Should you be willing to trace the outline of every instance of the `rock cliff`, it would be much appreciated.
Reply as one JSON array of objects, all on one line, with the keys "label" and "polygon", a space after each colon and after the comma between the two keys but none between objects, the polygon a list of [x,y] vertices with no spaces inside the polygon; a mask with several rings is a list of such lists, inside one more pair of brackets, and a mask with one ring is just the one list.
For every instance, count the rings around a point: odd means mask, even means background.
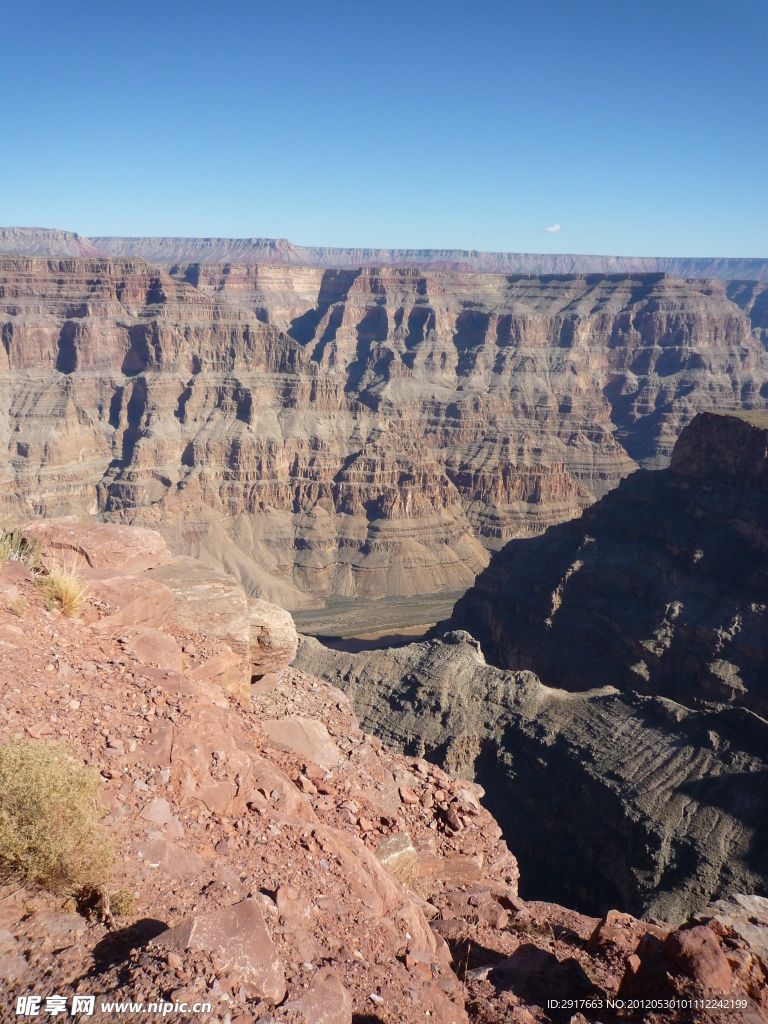
[{"label": "rock cliff", "polygon": [[579,692],[601,685],[667,697],[693,708],[712,702],[746,708],[766,719],[768,711],[768,414],[717,415],[703,413],[683,430],[668,469],[658,472],[638,471],[584,513],[580,520],[558,526],[527,544],[512,542],[499,552],[454,610],[451,627],[468,629],[479,640],[487,657],[501,667],[533,669],[545,684]]},{"label": "rock cliff", "polygon": [[[260,602],[250,650],[270,648],[274,671],[258,676],[249,694],[231,685],[226,666],[240,663],[240,626],[222,640],[221,581],[194,559],[172,557],[158,533],[121,526],[64,522],[36,528],[45,565],[77,557],[87,597],[81,614],[69,617],[44,602],[43,590],[25,564],[11,560],[0,566],[0,743],[62,741],[102,773],[103,829],[115,851],[114,875],[105,889],[69,900],[13,882],[0,886],[0,1016],[3,1020],[58,1012],[74,1013],[73,999],[94,997],[94,1018],[139,1021],[186,1006],[201,1023],[366,1024],[532,1024],[534,1020],[573,1021],[573,999],[579,1000],[581,1022],[624,1020],[618,999],[664,999],[644,1016],[650,1021],[768,1022],[768,901],[741,893],[704,907],[681,928],[644,922],[612,909],[599,920],[553,904],[519,898],[517,863],[484,803],[483,788],[420,757],[397,755],[360,729],[347,697],[329,683],[278,659],[291,660],[296,642],[284,612]],[[453,646],[483,667],[475,647],[458,638]],[[689,1009],[704,998],[714,1001],[706,1012]]]},{"label": "rock cliff", "polygon": [[765,408],[768,403],[768,359],[761,287],[674,280],[658,275],[530,278],[471,273],[383,269],[324,271],[310,267],[187,265],[157,268],[138,259],[62,260],[0,258],[0,328],[5,349],[0,422],[6,514],[98,516],[158,527],[177,552],[200,557],[241,579],[249,593],[296,609],[320,599],[425,594],[466,589],[488,561],[487,550],[573,517],[637,467],[665,465],[681,428],[702,408]]}]

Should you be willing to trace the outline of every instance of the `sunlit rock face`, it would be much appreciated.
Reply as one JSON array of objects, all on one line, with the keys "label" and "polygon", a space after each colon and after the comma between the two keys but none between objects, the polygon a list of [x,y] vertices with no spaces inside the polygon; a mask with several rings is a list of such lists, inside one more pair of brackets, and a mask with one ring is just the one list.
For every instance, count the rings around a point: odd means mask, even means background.
[{"label": "sunlit rock face", "polygon": [[489,551],[571,519],[638,467],[663,468],[682,428],[701,409],[765,408],[768,403],[768,357],[764,345],[764,286],[643,275],[535,277],[393,268],[331,270],[276,265],[148,264],[139,259],[49,259],[0,257],[0,317],[5,363],[0,390],[3,498],[8,514],[96,516],[140,523],[160,529],[175,551],[201,556],[239,577],[248,591],[296,609],[332,597],[415,595],[465,589],[488,562]]}]

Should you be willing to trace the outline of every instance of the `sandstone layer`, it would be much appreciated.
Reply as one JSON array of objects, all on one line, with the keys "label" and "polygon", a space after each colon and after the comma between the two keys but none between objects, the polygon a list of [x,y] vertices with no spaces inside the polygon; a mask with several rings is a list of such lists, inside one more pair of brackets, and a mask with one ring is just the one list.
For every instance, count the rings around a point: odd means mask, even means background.
[{"label": "sandstone layer", "polygon": [[51,260],[6,257],[0,260],[0,325],[5,353],[0,441],[8,454],[2,468],[6,514],[95,516],[156,526],[178,554],[197,556],[241,580],[249,593],[292,608],[313,606],[318,599],[427,594],[465,590],[488,561],[487,551],[574,517],[637,466],[664,466],[681,428],[701,409],[764,409],[768,403],[764,286],[673,280],[662,275],[525,278],[476,273],[199,264],[157,268],[137,259]]},{"label": "sandstone layer", "polygon": [[768,280],[768,259],[711,258],[625,257],[578,254],[549,254],[484,252],[475,250],[348,248],[296,245],[285,239],[254,238],[132,237],[99,236],[89,239],[72,232],[38,228],[0,228],[0,253],[52,257],[90,256],[139,257],[155,263],[195,262],[266,263],[336,269],[369,266],[391,266],[433,270],[470,270],[495,273],[530,274],[613,274],[664,273],[681,278],[714,278],[737,281]]},{"label": "sandstone layer", "polygon": [[[190,558],[182,561],[184,587],[173,592],[154,575],[174,564],[158,534],[120,526],[48,524],[38,533],[46,564],[77,552],[89,593],[81,615],[71,618],[46,607],[39,583],[19,561],[0,566],[0,742],[65,740],[102,773],[106,829],[116,852],[114,875],[107,889],[69,902],[13,883],[0,887],[0,1019],[49,1015],[54,994],[69,1017],[75,995],[95,995],[95,1020],[144,1021],[185,1004],[203,1024],[229,1020],[238,1024],[414,1024],[429,1018],[439,1024],[531,1024],[536,1020],[570,1021],[574,1014],[550,1001],[580,999],[580,1020],[619,1022],[609,999],[669,999],[644,1015],[649,1022],[715,1021],[742,1024],[768,1021],[768,901],[741,893],[703,908],[681,928],[645,922],[611,909],[601,920],[541,901],[525,903],[517,894],[518,866],[487,809],[482,788],[419,757],[398,756],[361,731],[347,698],[332,685],[292,666],[260,679],[247,703],[226,692],[213,669],[222,649],[208,629],[216,626],[220,599],[204,565],[196,588]],[[200,611],[198,627],[173,612],[192,594]],[[117,891],[136,897],[131,910],[112,899]],[[688,1010],[706,997],[712,1009]],[[101,1007],[131,1001],[122,1011]]]}]

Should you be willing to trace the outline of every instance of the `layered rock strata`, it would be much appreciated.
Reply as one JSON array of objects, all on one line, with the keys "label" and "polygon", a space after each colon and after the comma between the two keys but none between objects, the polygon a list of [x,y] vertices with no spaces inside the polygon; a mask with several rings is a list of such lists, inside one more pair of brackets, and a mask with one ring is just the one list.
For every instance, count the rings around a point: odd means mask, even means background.
[{"label": "layered rock strata", "polygon": [[0,439],[8,454],[2,468],[6,514],[99,516],[161,528],[175,552],[199,557],[243,581],[248,593],[291,607],[309,607],[319,599],[425,594],[464,590],[488,561],[487,550],[575,516],[637,466],[664,466],[681,428],[702,408],[766,408],[768,371],[760,287],[668,279],[661,275],[530,278],[471,273],[382,269],[324,271],[309,267],[186,265],[158,268],[137,259],[51,260],[6,257],[0,260],[0,324],[5,352]]},{"label": "layered rock strata", "polygon": [[[768,948],[768,901],[744,894],[703,909],[681,929],[642,922],[612,909],[600,921],[553,904],[520,900],[517,865],[486,808],[482,788],[420,758],[398,756],[361,731],[346,697],[328,683],[291,666],[261,680],[246,706],[198,668],[217,659],[206,625],[217,621],[219,597],[211,590],[210,609],[197,591],[202,629],[166,617],[179,600],[152,575],[172,563],[158,534],[121,527],[59,524],[38,535],[46,563],[78,551],[89,592],[81,615],[71,618],[45,606],[43,591],[21,562],[0,566],[0,742],[65,740],[102,773],[106,829],[117,854],[109,888],[63,907],[61,899],[11,883],[0,888],[0,1017],[43,1016],[63,1000],[68,1016],[75,996],[94,996],[94,1019],[142,1020],[186,1005],[202,1023],[270,1021],[287,1024],[414,1024],[427,1018],[441,1024],[530,1024],[534,1019],[572,1020],[551,1001],[580,999],[581,1020],[619,1021],[608,1000],[665,998],[644,1016],[649,1021],[768,1022],[765,953]],[[690,1012],[693,1001],[707,998],[712,1009]],[[203,589],[210,576],[200,565]]]},{"label": "layered rock strata", "polygon": [[599,912],[610,902],[635,912],[676,918],[697,907],[696,903],[746,887],[765,894],[768,882],[764,829],[768,726],[768,430],[767,414],[714,415],[704,412],[683,431],[667,470],[636,472],[574,521],[551,528],[543,537],[508,543],[454,608],[445,639],[397,650],[345,656],[306,641],[299,658],[348,692],[364,724],[404,750],[419,750],[481,780],[531,883],[554,898],[556,879],[572,900]]},{"label": "layered rock strata", "polygon": [[743,708],[709,707],[692,710],[663,697],[619,692],[610,686],[577,694],[542,684],[532,672],[503,670],[487,664],[471,635],[458,630],[441,640],[355,654],[329,650],[312,638],[302,639],[296,664],[327,679],[347,693],[363,725],[395,749],[438,762],[452,772],[481,783],[487,792],[486,801],[521,863],[522,895],[566,903],[598,916],[612,906],[640,916],[679,921],[711,899],[739,891],[768,892],[768,871],[765,840],[768,723]]},{"label": "layered rock strata", "polygon": [[488,659],[506,668],[531,668],[545,684],[577,692],[603,686],[666,697],[691,707],[703,707],[707,702],[748,709],[765,720],[768,712],[768,414],[718,415],[703,413],[685,428],[674,450],[670,467],[660,472],[639,471],[585,512],[580,520],[554,527],[543,537],[504,547],[455,607],[450,626],[466,629],[479,639]]},{"label": "layered rock strata", "polygon": [[35,228],[0,228],[0,253],[52,257],[92,256],[139,257],[155,263],[221,262],[321,267],[334,269],[373,266],[405,267],[426,270],[470,270],[495,273],[530,274],[598,274],[663,273],[682,278],[718,278],[724,280],[768,280],[768,260],[757,258],[694,258],[626,257],[574,254],[497,253],[473,250],[341,248],[296,245],[285,239],[254,238],[132,237],[100,236],[88,239],[73,232]]}]

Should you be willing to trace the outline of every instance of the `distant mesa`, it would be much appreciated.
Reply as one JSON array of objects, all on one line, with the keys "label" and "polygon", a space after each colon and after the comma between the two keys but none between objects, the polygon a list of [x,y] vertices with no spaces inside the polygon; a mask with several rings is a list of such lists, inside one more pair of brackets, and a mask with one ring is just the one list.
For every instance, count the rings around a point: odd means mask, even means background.
[{"label": "distant mesa", "polygon": [[[509,253],[454,249],[413,249],[345,248],[295,245],[288,240],[263,238],[141,237],[100,236],[86,238],[73,232],[42,228],[0,227],[0,254],[54,257],[139,257],[153,263],[218,263],[277,264],[338,269],[358,267],[392,267],[439,270],[468,270],[491,273],[544,275],[590,274],[664,273],[677,278],[709,278],[725,280],[768,280],[768,259],[755,258],[685,257],[643,257],[572,254]],[[542,230],[549,233],[559,231],[559,224]]]}]

